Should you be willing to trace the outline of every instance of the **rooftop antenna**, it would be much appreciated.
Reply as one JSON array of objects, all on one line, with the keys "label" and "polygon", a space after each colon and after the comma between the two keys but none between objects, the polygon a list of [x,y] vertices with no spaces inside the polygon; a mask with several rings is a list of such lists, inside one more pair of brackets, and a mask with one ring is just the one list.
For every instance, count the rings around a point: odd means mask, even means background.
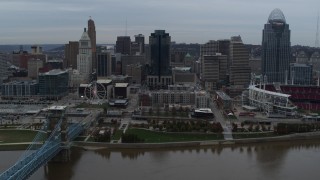
[{"label": "rooftop antenna", "polygon": [[126,16],[125,29],[125,36],[127,36],[127,18]]},{"label": "rooftop antenna", "polygon": [[318,48],[319,46],[319,12],[318,10],[317,23],[317,29],[316,34],[315,47]]}]

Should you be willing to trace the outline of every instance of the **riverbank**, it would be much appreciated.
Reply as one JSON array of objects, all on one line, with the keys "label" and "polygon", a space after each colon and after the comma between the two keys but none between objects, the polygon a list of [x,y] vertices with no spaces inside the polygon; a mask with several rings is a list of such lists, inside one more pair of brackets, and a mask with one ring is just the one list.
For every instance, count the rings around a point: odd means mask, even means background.
[{"label": "riverbank", "polygon": [[177,148],[190,147],[213,146],[229,146],[235,144],[239,145],[244,144],[260,143],[288,141],[305,140],[320,139],[320,132],[310,132],[308,133],[300,133],[281,136],[270,137],[258,138],[236,139],[232,140],[217,140],[203,141],[181,142],[158,143],[118,143],[120,144],[115,143],[111,143],[89,142],[73,142],[71,146],[80,147],[88,150],[95,149],[148,149],[171,148]]},{"label": "riverbank", "polygon": [[[284,142],[302,140],[307,140],[320,139],[320,132],[310,132],[308,133],[299,133],[281,136],[257,138],[236,139],[230,140],[215,140],[199,141],[177,142],[152,143],[112,143],[94,142],[90,142],[76,141],[72,142],[72,146],[82,148],[87,150],[106,149],[148,149],[171,148],[185,148],[190,147],[213,146],[225,146],[247,144],[261,143],[276,142]],[[25,150],[31,142],[25,142],[23,143],[0,143],[0,151],[8,151],[21,150]]]}]

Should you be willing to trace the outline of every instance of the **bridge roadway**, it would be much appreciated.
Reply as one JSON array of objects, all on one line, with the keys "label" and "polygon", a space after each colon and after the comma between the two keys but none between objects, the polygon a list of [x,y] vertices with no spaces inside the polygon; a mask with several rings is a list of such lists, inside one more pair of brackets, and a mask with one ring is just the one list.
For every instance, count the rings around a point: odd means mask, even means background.
[{"label": "bridge roadway", "polygon": [[[52,136],[50,136],[43,146],[42,146],[37,150],[26,156],[26,157],[19,161],[10,168],[4,172],[0,175],[0,180],[20,180],[26,179],[32,175],[36,170],[48,162],[62,150],[61,133],[56,130],[60,128],[61,127],[56,127],[55,131]],[[74,124],[69,127],[68,130],[68,138],[69,142],[73,140],[75,138],[83,131],[86,124],[77,123],[79,124]]]}]

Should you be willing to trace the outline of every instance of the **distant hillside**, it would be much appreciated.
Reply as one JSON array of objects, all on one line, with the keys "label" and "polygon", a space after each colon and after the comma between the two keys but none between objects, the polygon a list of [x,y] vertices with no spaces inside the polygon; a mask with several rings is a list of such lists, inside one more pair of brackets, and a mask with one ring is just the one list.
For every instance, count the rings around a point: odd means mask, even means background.
[{"label": "distant hillside", "polygon": [[[28,45],[0,45],[0,52],[5,53],[11,53],[13,51],[19,51],[22,46],[22,48],[25,52],[26,51],[30,52],[31,50],[31,48],[32,44]],[[42,47],[43,51],[49,51],[53,50],[57,48],[61,48],[63,46],[64,48],[64,45],[62,44],[40,44],[42,45],[38,45]]]},{"label": "distant hillside", "polygon": [[55,52],[59,51],[61,51],[59,52],[64,51],[65,47],[65,45],[61,45],[52,49],[44,50],[47,52]]}]

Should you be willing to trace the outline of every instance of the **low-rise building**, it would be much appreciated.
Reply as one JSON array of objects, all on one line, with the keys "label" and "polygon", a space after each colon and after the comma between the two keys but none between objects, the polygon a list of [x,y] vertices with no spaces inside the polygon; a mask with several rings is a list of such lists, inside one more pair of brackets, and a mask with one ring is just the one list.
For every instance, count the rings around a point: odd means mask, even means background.
[{"label": "low-rise building", "polygon": [[205,91],[197,91],[195,94],[195,107],[198,108],[210,108],[210,103],[211,101],[210,94]]},{"label": "low-rise building", "polygon": [[129,84],[127,83],[115,83],[114,90],[114,97],[119,99],[123,99],[128,98],[128,88]]},{"label": "low-rise building", "polygon": [[196,73],[192,72],[191,71],[191,67],[176,67],[172,69],[173,75],[173,84],[186,84],[195,85],[197,80]]},{"label": "low-rise building", "polygon": [[225,93],[222,91],[216,91],[216,93],[215,91],[216,95],[215,99],[219,107],[226,110],[228,109],[232,109],[232,101],[230,97]]},{"label": "low-rise building", "polygon": [[10,81],[12,82],[5,83],[1,85],[1,89],[2,97],[5,98],[14,98],[35,96],[38,95],[38,83],[35,81]]}]

